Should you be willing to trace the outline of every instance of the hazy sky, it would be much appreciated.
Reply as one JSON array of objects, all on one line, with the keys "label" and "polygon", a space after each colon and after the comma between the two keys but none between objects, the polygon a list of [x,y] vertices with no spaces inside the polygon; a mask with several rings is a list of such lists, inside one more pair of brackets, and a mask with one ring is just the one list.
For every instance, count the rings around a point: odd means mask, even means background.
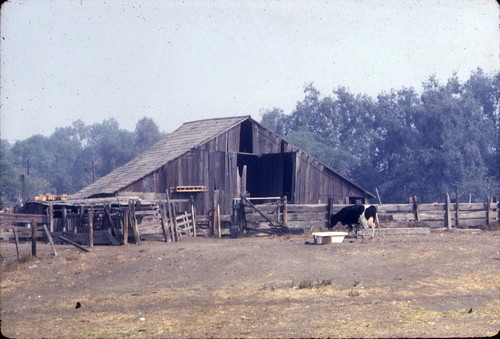
[{"label": "hazy sky", "polygon": [[153,118],[163,131],[170,132],[186,121],[227,116],[248,115],[260,120],[259,110],[280,107],[290,114],[297,101],[302,101],[304,84],[312,82],[325,96],[336,87],[345,86],[352,92],[375,96],[381,92],[406,87],[420,88],[432,73],[443,83],[456,71],[461,80],[466,80],[478,66],[488,73],[499,71],[499,8],[494,0],[417,0],[253,1],[228,1],[30,0],[18,1],[10,0],[1,7],[1,138],[12,141],[25,139],[35,134],[49,135],[58,127],[64,127],[79,119],[89,124],[113,117],[126,129],[133,130],[137,121],[144,116]]}]

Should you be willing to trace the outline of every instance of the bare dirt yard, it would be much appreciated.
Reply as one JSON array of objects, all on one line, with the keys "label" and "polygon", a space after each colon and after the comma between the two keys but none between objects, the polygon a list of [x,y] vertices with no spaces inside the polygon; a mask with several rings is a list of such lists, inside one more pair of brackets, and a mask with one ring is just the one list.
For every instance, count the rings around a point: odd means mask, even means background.
[{"label": "bare dirt yard", "polygon": [[12,338],[34,338],[221,337],[465,337],[497,335],[500,328],[500,231],[457,231],[433,231],[430,235],[408,236],[379,236],[372,239],[346,238],[342,244],[310,245],[312,235],[231,239],[185,238],[179,243],[144,242],[140,245],[95,247],[91,253],[84,253],[71,246],[58,246],[59,255],[53,258],[49,245],[38,244],[39,258],[29,259],[30,244],[23,244],[25,259],[18,263],[14,243],[1,243],[2,264],[1,289],[1,328],[3,335]]}]

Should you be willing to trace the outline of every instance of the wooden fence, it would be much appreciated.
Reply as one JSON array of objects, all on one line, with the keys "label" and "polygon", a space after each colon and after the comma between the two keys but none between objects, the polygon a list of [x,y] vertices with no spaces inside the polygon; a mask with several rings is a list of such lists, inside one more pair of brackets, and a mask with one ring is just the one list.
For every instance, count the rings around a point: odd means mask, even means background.
[{"label": "wooden fence", "polygon": [[[114,245],[127,244],[130,240],[138,244],[141,240],[162,240],[166,242],[179,241],[181,236],[219,236],[226,235],[237,236],[246,231],[255,231],[273,234],[282,234],[296,231],[300,232],[326,228],[331,215],[348,205],[330,203],[310,205],[296,204],[288,204],[286,198],[273,197],[269,198],[247,198],[243,196],[234,200],[233,215],[221,215],[217,208],[205,216],[196,215],[191,200],[169,200],[144,203],[132,200],[94,201],[90,205],[67,204],[56,207],[50,203],[46,215],[34,214],[0,214],[0,238],[39,239],[48,239],[51,235],[57,241],[72,241],[79,244],[91,247],[95,244],[110,244]],[[412,198],[408,204],[376,204],[381,227],[429,227],[433,228],[444,227],[450,228],[487,227],[499,224],[500,214],[499,202],[490,198],[483,203],[463,203],[451,202],[447,194],[445,203],[420,204],[416,198]],[[182,205],[189,207],[178,208]]]},{"label": "wooden fence", "polygon": [[[84,245],[91,248],[95,245],[104,244],[116,245],[127,244],[130,240],[137,244],[144,240],[162,240],[166,242],[179,241],[182,236],[197,236],[195,212],[190,200],[186,199],[166,200],[151,202],[146,202],[138,200],[102,199],[96,199],[83,202],[66,202],[57,204],[47,203],[45,214],[0,214],[0,239],[15,239],[17,244],[19,240],[30,240],[36,245],[36,240],[49,240],[53,238],[55,242],[67,242],[77,246]],[[189,206],[188,211],[179,210],[180,205]],[[36,250],[31,253],[36,254]]]},{"label": "wooden fence", "polygon": [[[374,204],[377,208],[381,227],[429,227],[433,228],[444,227],[451,228],[488,227],[499,223],[499,202],[490,198],[483,203],[470,203],[450,202],[449,196],[444,203],[419,204],[417,198],[412,198],[409,204]],[[244,219],[243,223],[250,229],[270,230],[274,227],[268,220],[274,220],[276,224],[285,221],[285,226],[291,230],[308,230],[324,228],[328,226],[329,216],[337,212],[347,205],[341,204],[326,204],[308,205],[288,204],[283,209],[283,203],[278,200],[255,206],[260,212],[244,204],[244,211],[239,213],[239,217]]]}]

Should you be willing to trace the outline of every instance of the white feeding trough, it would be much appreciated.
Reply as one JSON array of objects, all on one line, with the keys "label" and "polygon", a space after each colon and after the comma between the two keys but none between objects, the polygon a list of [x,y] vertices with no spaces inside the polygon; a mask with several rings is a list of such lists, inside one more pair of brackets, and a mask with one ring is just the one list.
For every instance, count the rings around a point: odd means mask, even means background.
[{"label": "white feeding trough", "polygon": [[347,232],[314,232],[312,234],[314,238],[314,244],[318,244],[341,243],[348,234]]}]

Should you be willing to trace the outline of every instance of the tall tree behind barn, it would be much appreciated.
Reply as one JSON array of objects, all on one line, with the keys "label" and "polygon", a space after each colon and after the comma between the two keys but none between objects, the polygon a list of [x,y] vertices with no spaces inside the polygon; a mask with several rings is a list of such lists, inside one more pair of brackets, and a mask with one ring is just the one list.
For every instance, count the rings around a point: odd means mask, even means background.
[{"label": "tall tree behind barn", "polygon": [[214,196],[218,197],[218,203],[223,214],[231,214],[232,199],[240,195],[242,188],[252,197],[286,197],[290,203],[306,204],[319,202],[326,203],[330,197],[333,202],[367,202],[373,195],[347,178],[337,173],[327,166],[261,125],[249,116],[194,121],[186,123],[134,159],[71,196],[71,199],[78,199],[119,196],[138,196],[145,199],[163,199],[168,188],[171,193],[171,198],[188,198],[193,195],[198,213],[206,214],[214,207]]}]

